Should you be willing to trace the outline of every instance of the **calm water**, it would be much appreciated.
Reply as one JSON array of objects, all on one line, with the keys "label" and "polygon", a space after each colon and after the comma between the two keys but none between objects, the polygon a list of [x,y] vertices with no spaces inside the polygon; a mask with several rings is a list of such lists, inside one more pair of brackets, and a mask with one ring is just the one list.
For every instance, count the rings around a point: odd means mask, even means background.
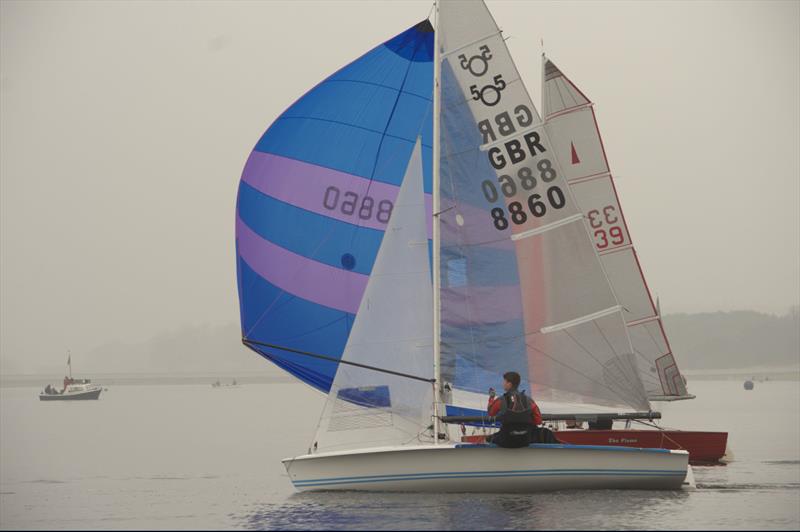
[{"label": "calm water", "polygon": [[306,450],[322,405],[322,397],[299,384],[266,384],[214,389],[209,385],[115,386],[97,401],[81,403],[39,403],[36,388],[0,388],[0,526],[4,529],[81,528],[296,528],[424,529],[541,528],[586,529],[590,528],[797,529],[800,525],[800,383],[793,381],[757,383],[755,391],[745,392],[740,381],[694,381],[689,384],[699,400],[663,405],[667,425],[689,429],[728,430],[735,461],[727,466],[695,468],[698,490],[690,492],[563,492],[529,495],[443,495],[330,493],[295,494],[279,460]]}]

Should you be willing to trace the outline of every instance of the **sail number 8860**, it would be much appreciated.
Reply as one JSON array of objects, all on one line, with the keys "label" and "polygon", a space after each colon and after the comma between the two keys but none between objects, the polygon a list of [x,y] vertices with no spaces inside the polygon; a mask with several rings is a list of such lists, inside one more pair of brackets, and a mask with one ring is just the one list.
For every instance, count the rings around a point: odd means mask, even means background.
[{"label": "sail number 8860", "polygon": [[[545,215],[547,211],[547,207],[540,194],[535,193],[528,196],[527,203],[528,211],[535,217],[539,218]],[[566,198],[560,187],[552,185],[544,193],[548,202],[552,208],[557,209],[563,208],[566,203]],[[518,169],[517,176],[520,187],[526,191],[531,191],[537,186],[538,182],[531,169],[527,167]],[[506,199],[516,196],[518,189],[517,183],[510,175],[499,175],[498,180],[500,191]],[[520,201],[513,201],[508,204],[509,217],[514,224],[521,225],[527,221],[528,215]],[[536,165],[541,182],[550,183],[558,176],[549,159],[542,159]],[[493,223],[497,230],[505,230],[510,225],[504,208],[496,207],[490,210]],[[496,203],[500,196],[497,187],[491,180],[484,180],[481,185],[485,199],[490,203]]]}]

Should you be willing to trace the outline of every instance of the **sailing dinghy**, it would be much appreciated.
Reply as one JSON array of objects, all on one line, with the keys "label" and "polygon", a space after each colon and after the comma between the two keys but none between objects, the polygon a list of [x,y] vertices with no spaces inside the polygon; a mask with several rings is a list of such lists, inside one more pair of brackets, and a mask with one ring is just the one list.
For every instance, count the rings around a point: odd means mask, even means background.
[{"label": "sailing dinghy", "polygon": [[[283,113],[261,138],[244,168],[237,204],[237,267],[244,344],[305,382],[329,394],[308,453],[283,461],[290,479],[298,490],[529,491],[571,488],[677,489],[687,476],[687,452],[623,447],[535,444],[519,450],[455,442],[446,423],[445,400],[474,393],[475,375],[500,375],[511,368],[535,377],[529,366],[538,352],[553,360],[542,379],[565,399],[650,408],[640,381],[622,313],[556,157],[545,127],[519,76],[499,30],[484,3],[443,0],[436,3],[436,32],[427,20],[382,44],[322,82]],[[558,371],[558,365],[579,365],[591,358],[586,374]]]},{"label": "sailing dinghy", "polygon": [[[592,102],[552,61],[543,55],[542,99],[545,127],[575,199],[583,212],[592,238],[610,282],[619,300],[634,352],[637,357],[638,374],[650,401],[675,401],[695,398],[688,391],[673,354],[662,321],[659,305],[653,300],[632,241],[609,166]],[[688,450],[691,464],[718,463],[726,453],[727,432],[667,430],[632,430],[628,427],[624,430],[579,430],[559,431],[558,438],[563,441],[578,444],[652,446]]]}]

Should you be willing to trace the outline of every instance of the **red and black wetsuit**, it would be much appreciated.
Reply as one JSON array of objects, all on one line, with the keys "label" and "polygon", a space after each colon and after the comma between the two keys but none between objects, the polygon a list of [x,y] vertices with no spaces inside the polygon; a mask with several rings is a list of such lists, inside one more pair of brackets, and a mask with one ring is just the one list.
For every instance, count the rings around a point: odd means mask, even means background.
[{"label": "red and black wetsuit", "polygon": [[532,442],[534,428],[542,422],[540,410],[533,399],[514,389],[507,392],[501,397],[488,400],[488,414],[497,418],[501,423],[500,431],[486,440],[501,447],[515,448],[528,446]]}]

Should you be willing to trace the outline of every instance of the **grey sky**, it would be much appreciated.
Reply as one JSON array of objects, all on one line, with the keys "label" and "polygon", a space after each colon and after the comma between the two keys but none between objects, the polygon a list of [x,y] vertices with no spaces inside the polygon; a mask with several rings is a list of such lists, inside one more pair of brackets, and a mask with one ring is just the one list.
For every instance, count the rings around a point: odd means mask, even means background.
[{"label": "grey sky", "polygon": [[[0,3],[0,192],[1,252],[0,359],[24,371],[35,360],[60,356],[68,346],[79,352],[114,339],[137,341],[166,329],[238,320],[233,239],[236,188],[247,154],[271,121],[307,89],[354,58],[427,16],[432,2],[4,2]],[[781,314],[800,299],[800,2],[515,2],[489,1],[489,7],[509,38],[508,44],[535,102],[540,100],[540,36],[548,54],[597,105],[599,123],[631,231],[651,288],[661,297],[664,312],[752,309]]]}]

